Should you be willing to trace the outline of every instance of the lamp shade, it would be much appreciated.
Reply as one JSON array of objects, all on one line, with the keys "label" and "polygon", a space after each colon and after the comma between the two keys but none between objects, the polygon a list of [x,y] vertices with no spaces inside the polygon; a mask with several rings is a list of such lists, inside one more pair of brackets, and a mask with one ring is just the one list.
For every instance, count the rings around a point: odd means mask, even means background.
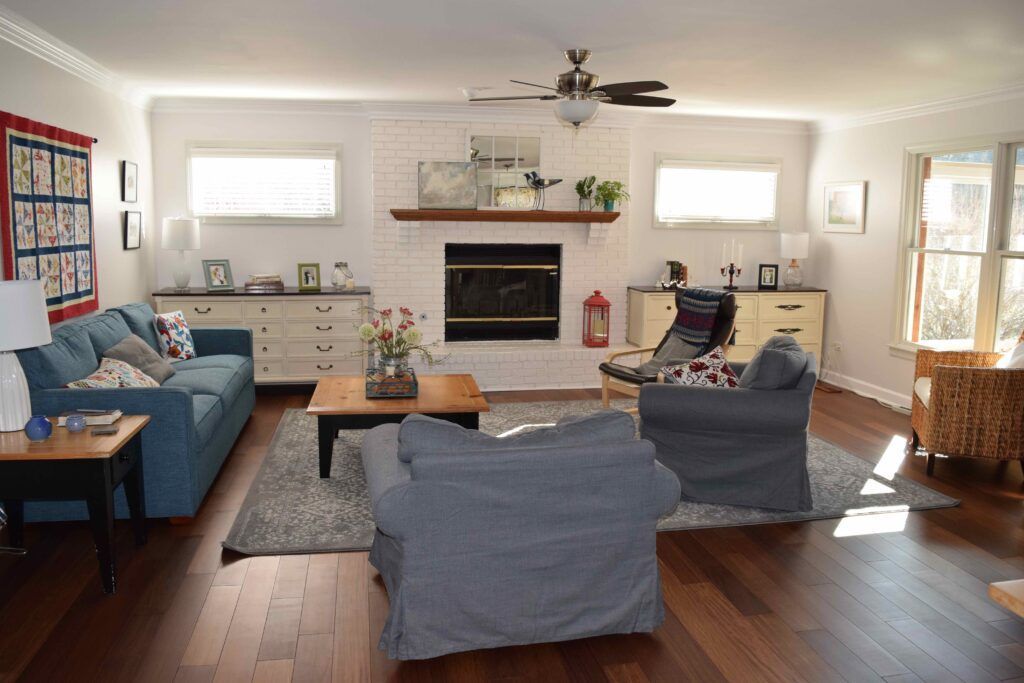
[{"label": "lamp shade", "polygon": [[0,282],[0,321],[4,321],[0,328],[0,351],[11,351],[45,345],[52,341],[42,280],[14,280]]},{"label": "lamp shade", "polygon": [[809,234],[805,232],[801,233],[786,233],[784,232],[780,234],[780,255],[782,258],[795,259],[805,259],[808,257],[809,245]]},{"label": "lamp shade", "polygon": [[198,250],[200,246],[200,225],[198,219],[172,217],[163,219],[161,245],[163,249],[174,250]]},{"label": "lamp shade", "polygon": [[555,115],[561,122],[578,127],[582,124],[586,123],[595,117],[598,111],[599,103],[597,100],[584,99],[563,99],[555,102]]}]

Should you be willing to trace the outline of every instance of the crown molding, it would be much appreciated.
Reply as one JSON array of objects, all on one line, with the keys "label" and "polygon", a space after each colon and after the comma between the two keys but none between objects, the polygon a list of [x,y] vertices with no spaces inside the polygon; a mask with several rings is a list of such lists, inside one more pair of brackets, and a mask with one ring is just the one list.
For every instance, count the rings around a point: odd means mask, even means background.
[{"label": "crown molding", "polygon": [[145,96],[132,88],[116,74],[89,57],[3,5],[0,5],[0,38],[53,65],[87,82],[114,94],[135,106],[146,108],[148,102]]},{"label": "crown molding", "polygon": [[366,112],[363,104],[323,100],[248,98],[167,97],[153,98],[150,108],[154,113],[166,113],[245,114],[286,115],[303,114],[334,116],[365,116]]},{"label": "crown molding", "polygon": [[821,133],[868,126],[958,110],[979,106],[1024,98],[1024,83],[984,91],[968,95],[953,97],[847,117],[839,117],[821,120],[815,123],[814,132]]},{"label": "crown molding", "polygon": [[813,130],[813,122],[794,119],[752,118],[730,116],[689,114],[684,113],[676,114],[665,112],[641,113],[636,127],[682,129],[709,131],[760,133],[791,135],[810,135]]}]

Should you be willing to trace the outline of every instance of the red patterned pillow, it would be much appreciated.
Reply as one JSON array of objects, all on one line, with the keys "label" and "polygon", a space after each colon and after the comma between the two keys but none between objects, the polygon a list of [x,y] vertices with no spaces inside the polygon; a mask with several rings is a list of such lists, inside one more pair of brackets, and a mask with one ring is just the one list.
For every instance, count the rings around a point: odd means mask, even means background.
[{"label": "red patterned pillow", "polygon": [[696,386],[719,387],[733,388],[738,386],[738,380],[737,376],[727,363],[723,348],[719,345],[707,354],[681,364],[666,366],[661,369],[667,383]]}]

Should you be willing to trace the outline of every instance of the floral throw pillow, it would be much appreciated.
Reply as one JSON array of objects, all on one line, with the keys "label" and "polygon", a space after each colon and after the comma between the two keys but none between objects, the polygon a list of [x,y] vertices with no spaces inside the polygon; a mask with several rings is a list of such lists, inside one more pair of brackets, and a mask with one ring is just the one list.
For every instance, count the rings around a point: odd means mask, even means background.
[{"label": "floral throw pillow", "polygon": [[661,371],[664,375],[666,383],[697,386],[734,388],[738,386],[738,380],[737,376],[727,363],[723,348],[719,346],[708,353],[692,360],[676,365],[664,366]]},{"label": "floral throw pillow", "polygon": [[164,356],[173,360],[184,360],[197,357],[194,342],[183,313],[179,311],[156,315],[156,326],[163,350]]},{"label": "floral throw pillow", "polygon": [[78,388],[82,389],[97,388],[123,388],[160,387],[159,383],[138,369],[125,362],[110,358],[103,358],[100,367],[87,377],[67,384],[67,388]]}]

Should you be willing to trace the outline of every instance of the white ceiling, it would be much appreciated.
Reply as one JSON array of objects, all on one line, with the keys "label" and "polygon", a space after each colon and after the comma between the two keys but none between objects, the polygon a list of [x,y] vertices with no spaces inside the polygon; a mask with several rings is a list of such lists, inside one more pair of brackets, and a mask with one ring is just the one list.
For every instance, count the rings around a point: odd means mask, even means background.
[{"label": "white ceiling", "polygon": [[547,84],[566,67],[559,50],[583,46],[596,52],[588,67],[606,82],[659,79],[671,86],[665,95],[679,100],[672,112],[820,119],[861,114],[1004,88],[1024,83],[1024,0],[644,0],[631,3],[606,0],[503,1],[474,0],[2,0],[6,6],[109,69],[149,95],[320,99],[353,102],[458,103],[464,86],[489,86],[488,94],[524,94],[523,89],[506,84],[510,77]]}]

